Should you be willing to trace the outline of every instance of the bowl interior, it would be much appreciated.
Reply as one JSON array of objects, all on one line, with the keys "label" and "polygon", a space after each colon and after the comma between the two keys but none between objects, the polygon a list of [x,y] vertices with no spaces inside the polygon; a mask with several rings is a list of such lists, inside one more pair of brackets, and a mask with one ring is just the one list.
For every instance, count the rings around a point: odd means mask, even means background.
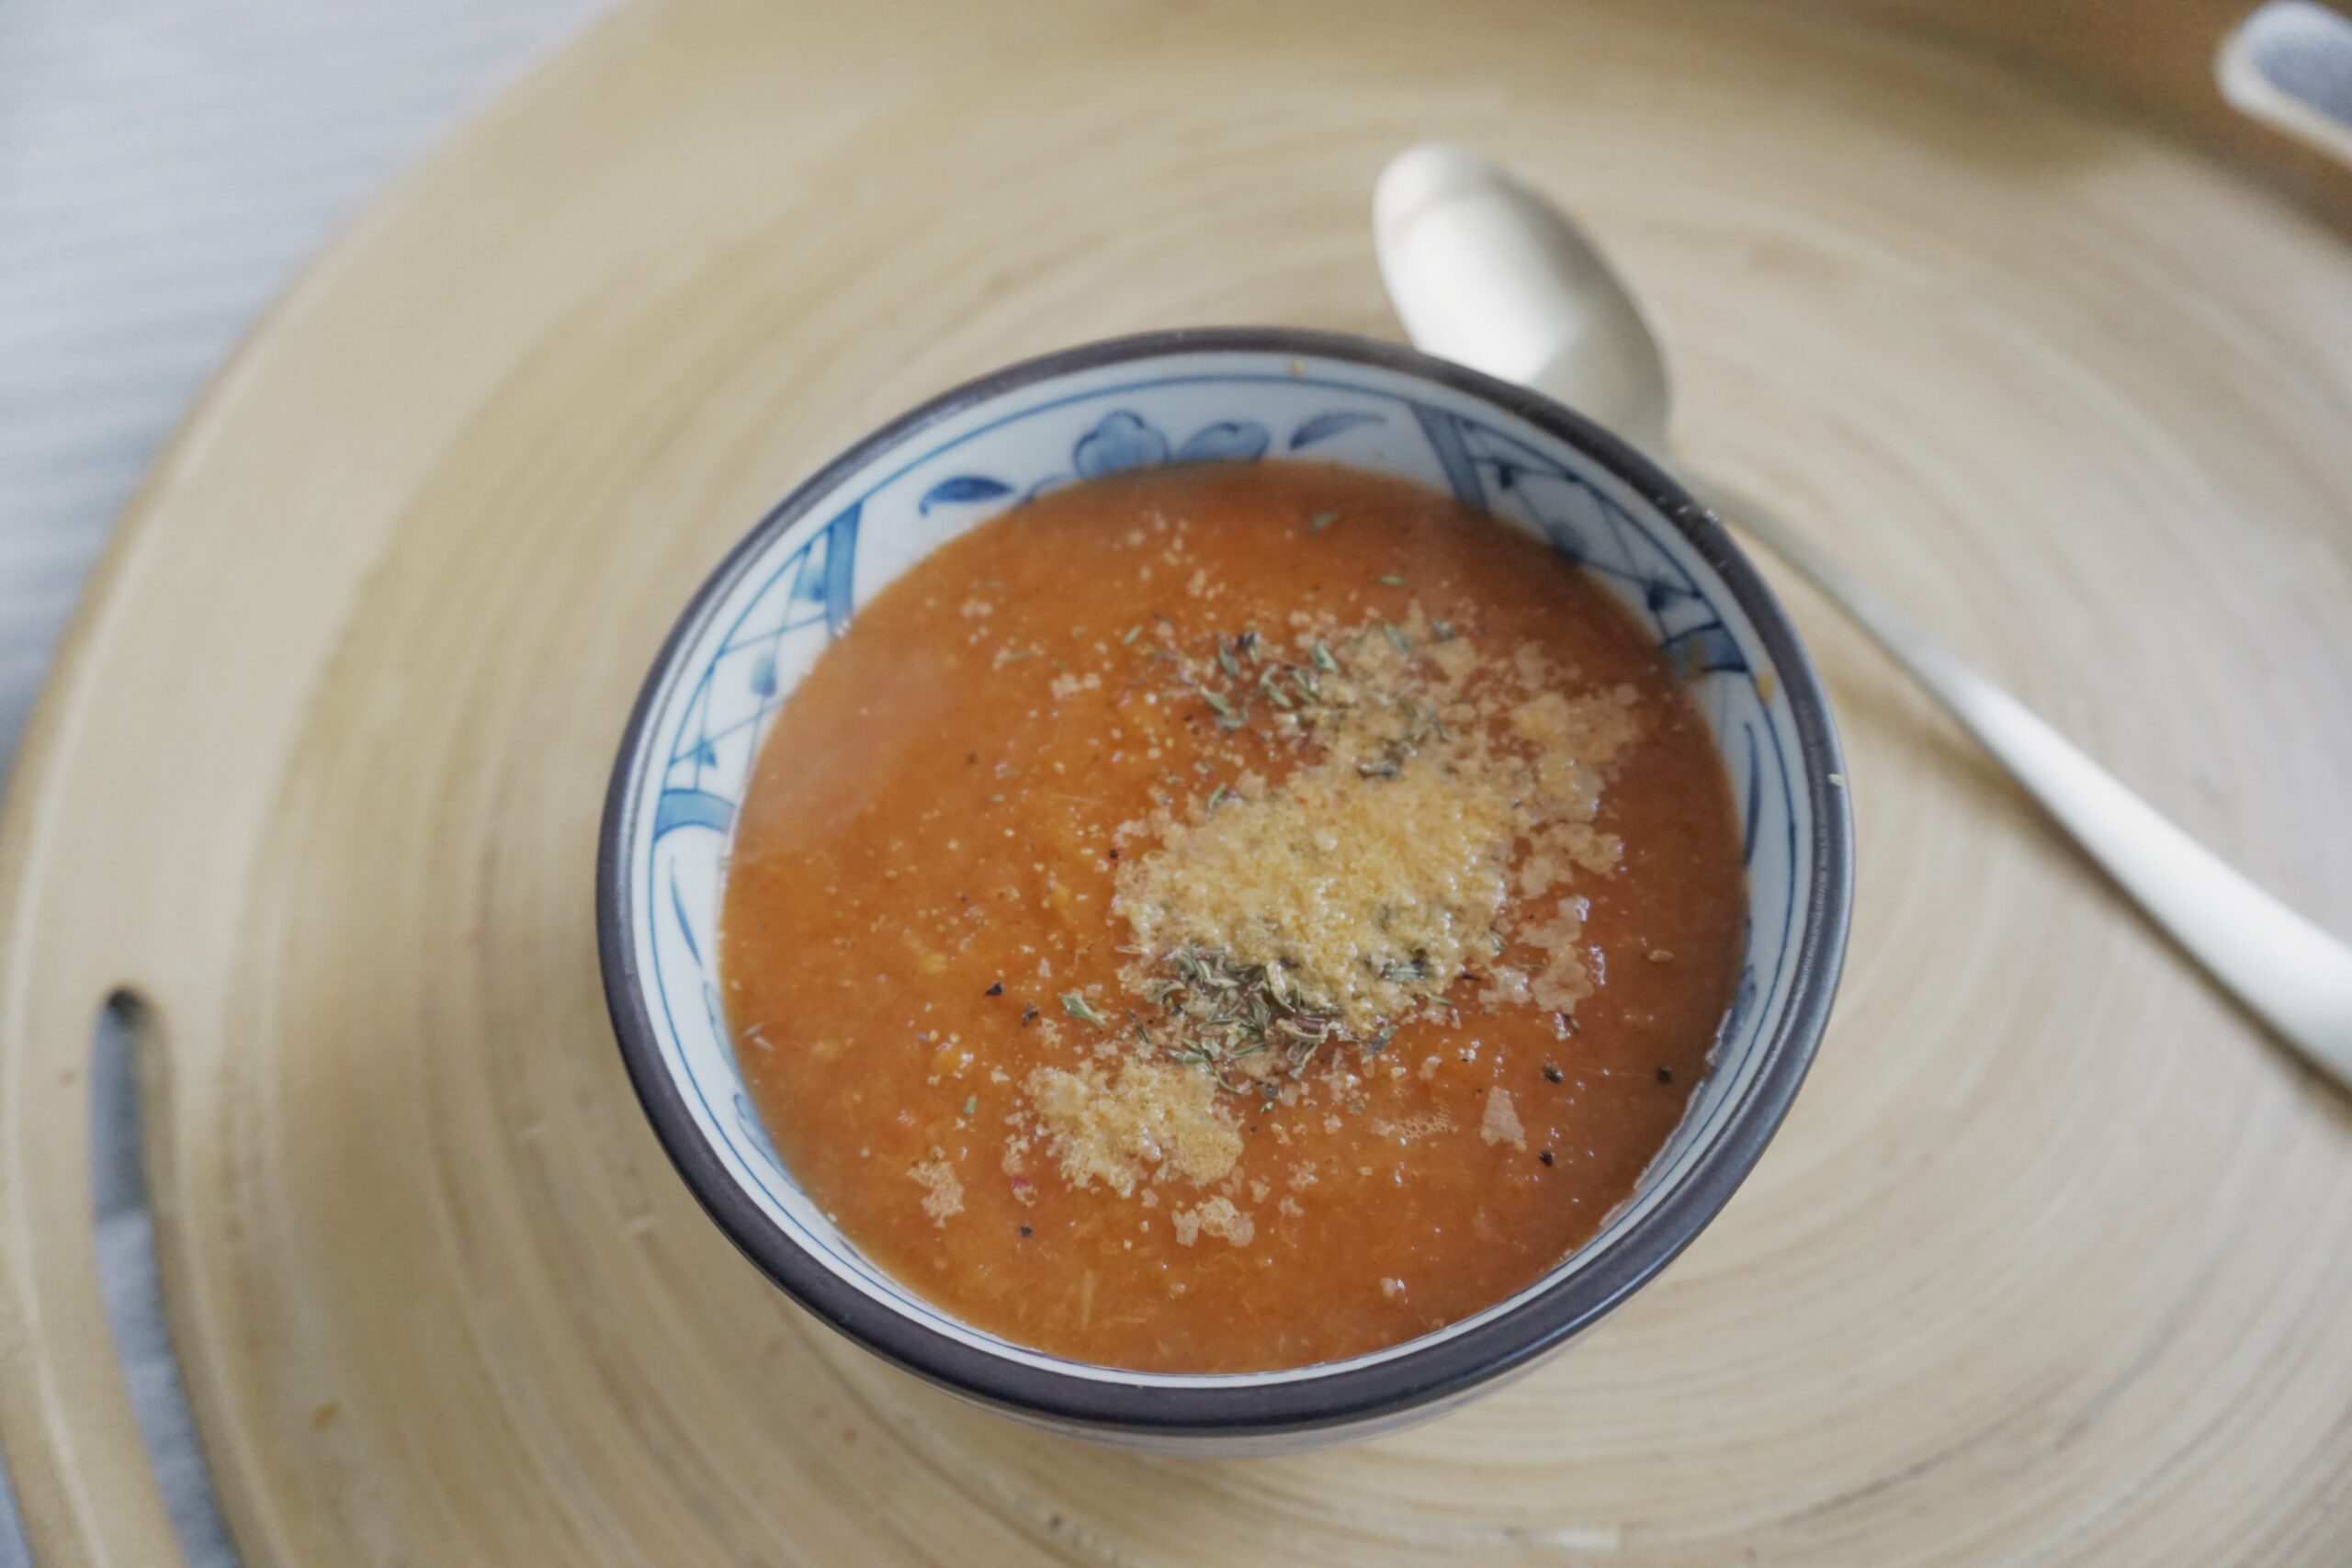
[{"label": "bowl interior", "polygon": [[[1476,385],[1329,352],[1168,345],[1144,352],[1072,351],[964,389],[876,435],[812,479],[770,515],[711,581],[675,636],[643,707],[619,856],[627,906],[617,914],[660,1062],[708,1151],[762,1218],[862,1294],[970,1347],[1063,1373],[1168,1385],[1283,1381],[1363,1366],[1459,1333],[1594,1265],[1704,1156],[1753,1078],[1791,1004],[1813,888],[1815,824],[1790,696],[1747,613],[1702,549],[1630,480],[1639,466],[1599,432],[1544,429]],[[744,1093],[722,1015],[715,966],[719,897],[735,812],[768,719],[858,606],[933,548],[1038,491],[1120,469],[1176,461],[1311,458],[1405,477],[1441,489],[1541,536],[1606,582],[1686,673],[1729,772],[1743,830],[1749,886],[1745,967],[1706,1080],[1635,1193],[1592,1241],[1521,1294],[1444,1331],[1351,1361],[1272,1373],[1184,1376],[1106,1371],[1046,1355],[971,1328],[915,1296],[861,1257],[792,1180]]]}]

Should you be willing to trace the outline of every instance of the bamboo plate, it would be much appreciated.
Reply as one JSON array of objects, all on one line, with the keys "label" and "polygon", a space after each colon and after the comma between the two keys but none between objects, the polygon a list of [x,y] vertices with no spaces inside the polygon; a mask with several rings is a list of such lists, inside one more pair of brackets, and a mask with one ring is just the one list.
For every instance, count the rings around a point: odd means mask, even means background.
[{"label": "bamboo plate", "polygon": [[605,25],[386,202],[278,310],[207,399],[124,528],[40,717],[7,818],[0,1029],[0,1426],[43,1564],[162,1564],[174,1551],[110,1351],[92,1263],[84,1068],[94,1010],[119,987],[141,998],[167,1299],[212,1469],[248,1565],[941,1562],[2338,1563],[2352,1559],[2352,1114],[2264,1046],[1833,618],[1792,593],[1843,714],[1863,847],[1860,915],[1839,1017],[1792,1121],[1751,1182],[1687,1258],[1567,1358],[1456,1417],[1374,1445],[1297,1460],[1182,1463],[1072,1445],[959,1407],[827,1338],[737,1259],[672,1176],[631,1100],[599,1002],[590,900],[595,815],[624,707],[668,619],[722,546],[818,459],[906,403],[981,368],[1093,334],[1239,319],[1389,333],[1366,238],[1369,182],[1389,151],[1436,132],[1500,153],[1573,202],[1657,298],[1686,392],[1686,449],[1770,499],[2251,872],[2340,931],[2352,931],[2352,183],[2229,120],[2204,81],[2225,8],[2095,0],[1965,7],[1978,38],[1929,37],[1930,8],[1619,4],[655,5]]}]

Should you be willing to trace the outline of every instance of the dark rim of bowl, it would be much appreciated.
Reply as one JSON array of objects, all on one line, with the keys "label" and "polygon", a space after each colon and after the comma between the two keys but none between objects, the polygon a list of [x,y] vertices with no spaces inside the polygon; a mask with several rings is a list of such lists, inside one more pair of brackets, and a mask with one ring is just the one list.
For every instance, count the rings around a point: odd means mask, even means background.
[{"label": "dark rim of bowl", "polygon": [[[940,395],[868,435],[793,490],[731,550],[704,581],[666,639],[629,716],[609,787],[599,847],[596,919],[605,995],[629,1077],[660,1140],[695,1198],[731,1241],[774,1281],[836,1330],[901,1367],[979,1402],[1033,1417],[1148,1437],[1281,1435],[1371,1423],[1457,1397],[1528,1364],[1593,1324],[1677,1257],[1732,1196],[1785,1116],[1827,1021],[1847,939],[1851,894],[1852,832],[1838,740],[1818,675],[1776,599],[1712,513],[1630,445],[1543,395],[1396,344],[1303,328],[1217,327],[1160,331],[1086,344],[1015,364]],[[1170,1386],[1075,1375],[1025,1364],[945,1336],[847,1283],[788,1236],[741,1190],[703,1138],[661,1057],[636,958],[628,848],[650,792],[641,789],[652,717],[681,672],[676,662],[727,592],[771,543],[843,479],[914,432],[988,399],[1052,378],[1129,360],[1233,352],[1295,355],[1360,364],[1419,378],[1485,400],[1581,449],[1669,520],[1726,583],[1765,648],[1793,714],[1815,826],[1810,895],[1787,1008],[1755,1077],[1692,1169],[1591,1264],[1478,1326],[1366,1366],[1283,1382]]]}]

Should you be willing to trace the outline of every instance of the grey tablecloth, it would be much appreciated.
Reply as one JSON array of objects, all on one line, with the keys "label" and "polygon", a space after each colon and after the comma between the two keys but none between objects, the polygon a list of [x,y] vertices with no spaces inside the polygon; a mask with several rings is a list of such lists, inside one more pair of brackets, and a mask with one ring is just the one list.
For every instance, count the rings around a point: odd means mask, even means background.
[{"label": "grey tablecloth", "polygon": [[[581,28],[607,0],[0,0],[0,760],[11,756],[53,648],[111,523],[200,386],[302,263],[378,188],[515,73]],[[191,1563],[206,1568],[231,1563],[157,1314],[149,1224],[132,1159],[135,1122],[124,1076],[101,1061],[92,1077],[116,1086],[100,1098],[96,1215],[111,1312],[136,1404]],[[0,1486],[0,1568],[27,1563],[13,1498]]]}]

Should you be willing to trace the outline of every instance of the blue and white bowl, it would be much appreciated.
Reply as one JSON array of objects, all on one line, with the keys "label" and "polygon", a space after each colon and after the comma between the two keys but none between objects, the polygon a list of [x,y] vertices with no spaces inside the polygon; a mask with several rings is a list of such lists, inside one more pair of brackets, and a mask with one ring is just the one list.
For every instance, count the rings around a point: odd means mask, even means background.
[{"label": "blue and white bowl", "polygon": [[[627,1066],[657,1133],[695,1195],[739,1248],[803,1305],[869,1349],[941,1386],[1009,1414],[1069,1431],[1162,1449],[1276,1452],[1369,1436],[1444,1410],[1556,1351],[1662,1269],[1728,1200],[1783,1117],[1826,1025],[1840,965],[1850,906],[1850,829],[1838,741],[1818,680],[1779,604],[1708,513],[1630,446],[1545,398],[1396,346],[1300,330],[1241,329],[1160,333],[1074,348],[1012,367],[943,395],[854,446],[780,502],[718,566],[687,607],[657,660],[623,738],[603,826],[597,899],[604,981]],[[1090,476],[1160,463],[1296,457],[1397,475],[1439,488],[1540,536],[1616,592],[1690,678],[1730,773],[1746,841],[1748,913],[1744,971],[1708,1071],[1675,1135],[1602,1231],[1536,1283],[1442,1331],[1344,1361],[1253,1374],[1170,1375],[1102,1368],[1038,1352],[964,1324],[920,1298],[861,1256],[797,1184],[763,1130],[738,1075],[715,976],[715,933],[731,827],[767,720],[862,604],[930,550],[1029,496]]]}]

